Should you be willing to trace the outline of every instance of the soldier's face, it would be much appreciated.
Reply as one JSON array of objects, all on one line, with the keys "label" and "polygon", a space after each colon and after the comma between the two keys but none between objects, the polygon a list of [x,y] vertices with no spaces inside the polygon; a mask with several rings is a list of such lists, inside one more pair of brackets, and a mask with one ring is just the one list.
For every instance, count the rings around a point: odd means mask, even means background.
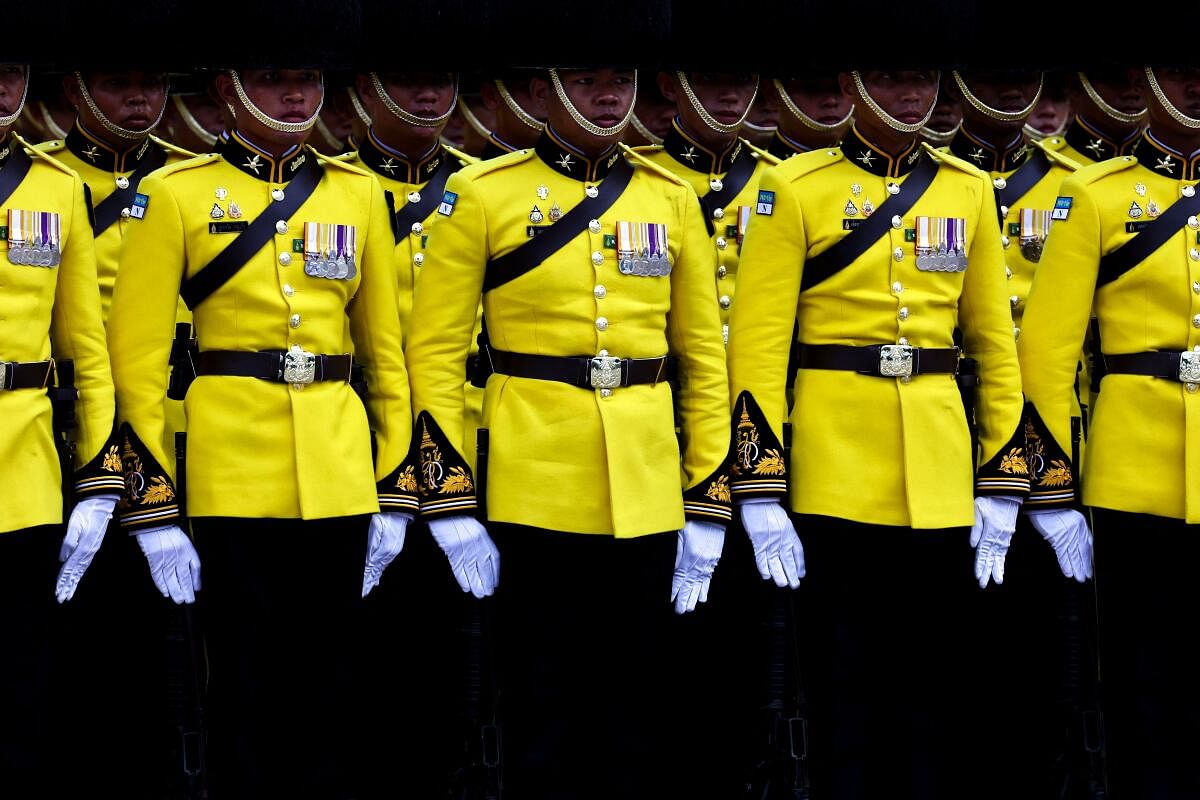
[{"label": "soldier's face", "polygon": [[[868,93],[885,112],[902,123],[912,125],[922,122],[937,97],[939,76],[933,70],[868,70],[859,74]],[[849,84],[848,77],[842,81],[843,92]],[[860,107],[859,112],[865,115],[870,111]]]},{"label": "soldier's face", "polygon": [[[247,97],[267,116],[284,123],[301,123],[311,118],[321,104],[324,93],[320,70],[310,69],[239,70],[238,74]],[[290,145],[304,143],[310,132],[284,132],[276,130],[256,120],[242,104],[228,75],[217,75],[217,89],[221,98],[235,109],[237,128],[258,144]]]},{"label": "soldier's face", "polygon": [[[579,113],[586,119],[598,127],[609,128],[616,126],[624,119],[635,101],[635,70],[602,68],[582,70],[560,70],[558,74],[566,95]],[[603,142],[603,148],[612,143],[586,133],[575,123],[566,107],[551,93],[547,95],[548,82],[535,78],[531,83],[531,92],[537,97],[546,97],[549,123],[561,134],[568,137],[571,143],[589,149]]]},{"label": "soldier's face", "polygon": [[[389,97],[401,108],[418,117],[435,118],[447,113],[455,100],[457,83],[455,74],[451,72],[414,72],[410,73],[380,72],[378,77]],[[364,96],[364,101],[372,103],[367,109],[375,121],[387,114],[385,109],[373,107],[382,104],[374,91]]]},{"label": "soldier's face", "polygon": [[781,81],[789,97],[803,113],[822,124],[831,125],[838,123],[849,114],[852,103],[850,99],[842,93],[834,77],[824,78],[815,77],[786,79]]},{"label": "soldier's face", "polygon": [[[1091,70],[1085,72],[1088,81],[1099,96],[1107,103],[1123,113],[1132,115],[1140,113],[1147,106],[1147,88],[1144,73],[1140,68]],[[1095,108],[1095,104],[1081,91],[1072,95],[1072,103],[1080,111]],[[1094,120],[1097,115],[1103,117],[1103,113],[1096,109],[1094,113],[1083,113],[1087,119]]]},{"label": "soldier's face", "polygon": [[[15,64],[0,64],[0,116],[8,116],[16,112],[25,91],[26,73],[24,66]],[[0,127],[0,134],[7,133],[8,127]]]},{"label": "soldier's face", "polygon": [[[700,104],[717,122],[723,125],[739,124],[749,107],[758,84],[757,75],[747,74],[694,71],[687,73],[688,82]],[[687,130],[699,132],[705,130],[707,126],[696,111],[683,95],[681,86],[676,86],[676,106],[682,123]]]},{"label": "soldier's face", "polygon": [[[1041,73],[1033,70],[1016,71],[970,71],[962,73],[962,77],[971,93],[985,105],[997,110],[1008,113],[1020,112],[1029,106],[1037,95],[1041,80]],[[968,105],[964,105],[964,114],[973,113],[968,110]]]},{"label": "soldier's face", "polygon": [[[1168,67],[1154,68],[1154,75],[1165,97],[1183,114],[1194,119],[1200,119],[1200,68]],[[1181,125],[1169,117],[1158,102],[1152,102],[1149,107],[1152,127],[1160,130],[1165,128],[1182,129]],[[1188,135],[1194,135],[1194,131],[1187,129]]]},{"label": "soldier's face", "polygon": [[660,137],[665,137],[670,130],[672,121],[676,113],[675,104],[667,100],[655,85],[646,85],[638,94],[636,102],[636,113],[640,121],[654,134]]},{"label": "soldier's face", "polygon": [[[135,131],[149,131],[158,118],[166,102],[168,81],[165,73],[142,71],[123,72],[96,72],[83,74],[84,82],[96,105],[107,119],[118,126]],[[100,133],[102,129],[85,103],[76,101],[76,106],[79,114],[89,128]]]}]

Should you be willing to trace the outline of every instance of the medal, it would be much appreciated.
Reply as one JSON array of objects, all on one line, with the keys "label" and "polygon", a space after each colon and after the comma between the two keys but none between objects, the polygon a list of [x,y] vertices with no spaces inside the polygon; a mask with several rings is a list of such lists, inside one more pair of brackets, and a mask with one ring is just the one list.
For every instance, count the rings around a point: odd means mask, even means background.
[{"label": "medal", "polygon": [[235,202],[231,201],[228,207],[228,214],[233,219],[238,219],[242,217],[242,212],[239,205]]},{"label": "medal", "polygon": [[616,227],[616,238],[618,257],[618,269],[622,274],[649,277],[659,277],[669,275],[671,271],[671,266],[667,252],[667,232],[665,224],[618,221]]},{"label": "medal", "polygon": [[543,215],[538,206],[535,205],[531,211],[528,218],[531,223],[538,224],[542,222],[544,218]]},{"label": "medal", "polygon": [[858,215],[858,209],[852,200],[848,200],[843,210],[844,216],[851,217]]},{"label": "medal", "polygon": [[549,212],[549,217],[551,221],[557,221],[563,216],[563,212],[557,203],[554,203],[551,208]]},{"label": "medal", "polygon": [[1143,215],[1143,211],[1136,201],[1133,201],[1128,211],[1128,217],[1135,219],[1139,218]]},{"label": "medal", "polygon": [[1029,262],[1039,263],[1044,247],[1044,243],[1049,231],[1052,221],[1052,212],[1048,210],[1022,209],[1020,227],[1020,246],[1022,254]]},{"label": "medal", "polygon": [[549,188],[544,185],[539,185],[536,190],[537,195],[539,199],[544,201],[548,198],[549,192]]},{"label": "medal", "polygon": [[864,216],[870,216],[874,212],[875,208],[872,202],[868,199],[864,199],[862,205],[862,212]]},{"label": "medal", "polygon": [[354,262],[354,256],[356,249],[356,227],[351,225],[330,224],[306,222],[304,226],[304,243],[305,273],[311,277],[341,280],[352,280],[357,274]]},{"label": "medal", "polygon": [[222,219],[225,215],[225,213],[217,203],[214,203],[209,213],[211,218],[215,220]]},{"label": "medal", "polygon": [[61,218],[57,213],[8,209],[8,260],[15,265],[47,267],[54,267],[59,265],[61,257]]},{"label": "medal", "polygon": [[967,266],[965,227],[966,220],[961,218],[926,217],[918,216],[915,221],[914,249],[917,268],[923,271],[962,272]]}]

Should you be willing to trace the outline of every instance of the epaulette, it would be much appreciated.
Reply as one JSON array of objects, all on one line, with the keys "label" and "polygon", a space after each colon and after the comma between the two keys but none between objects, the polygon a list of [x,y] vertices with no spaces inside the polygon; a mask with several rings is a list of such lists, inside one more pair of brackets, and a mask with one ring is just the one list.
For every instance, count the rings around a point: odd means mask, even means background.
[{"label": "epaulette", "polygon": [[1095,182],[1109,175],[1137,166],[1140,162],[1134,156],[1120,156],[1080,167],[1071,178],[1079,183],[1085,185]]},{"label": "epaulette", "polygon": [[27,144],[27,147],[39,153],[51,153],[59,151],[65,148],[65,139],[54,139],[34,144]]},{"label": "epaulette", "polygon": [[323,159],[330,161],[339,161],[349,163],[355,163],[358,159],[358,155],[357,150],[351,150],[343,153],[331,156],[327,155],[323,155]]},{"label": "epaulette", "polygon": [[217,162],[220,158],[218,154],[214,153],[207,153],[194,156],[190,158],[165,165],[150,175],[161,178],[173,174],[189,169],[200,167]]},{"label": "epaulette", "polygon": [[[62,141],[46,142],[36,145],[32,144],[14,132],[10,133],[16,142],[23,147],[30,156],[54,166],[74,178],[79,177],[75,170],[53,157],[50,153],[62,149]],[[41,146],[53,143],[59,144],[56,148],[44,148]]]},{"label": "epaulette", "polygon": [[845,157],[840,147],[818,149],[803,153],[799,153],[783,161],[774,168],[776,175],[780,175],[785,181],[792,181],[843,161]]},{"label": "epaulette", "polygon": [[1029,144],[1038,145],[1049,151],[1057,151],[1066,147],[1066,139],[1061,135],[1054,135],[1045,137],[1039,140],[1032,140]]},{"label": "epaulette", "polygon": [[922,142],[921,146],[928,155],[932,157],[941,164],[954,167],[972,176],[991,183],[991,178],[988,174],[966,161],[955,156],[949,152],[948,146],[944,149],[934,147],[926,142]]},{"label": "epaulette", "polygon": [[[1063,140],[1059,137],[1049,137],[1035,142],[1031,146],[1041,150],[1052,164],[1061,166],[1073,172],[1078,170],[1083,166],[1078,162],[1060,153],[1055,145],[1049,141],[1054,139],[1061,143]],[[1061,147],[1060,143],[1057,147]]]},{"label": "epaulette", "polygon": [[463,167],[471,164],[479,162],[479,158],[472,156],[453,147],[443,143],[443,148],[449,153],[459,160]]},{"label": "epaulette", "polygon": [[518,150],[490,159],[479,161],[465,166],[456,174],[471,179],[528,161],[537,155],[532,147]]},{"label": "epaulette", "polygon": [[634,149],[622,143],[619,146],[636,166],[646,168],[660,175],[675,184],[691,188],[689,183],[672,172],[648,159],[643,153],[639,152],[644,147],[651,147],[661,150],[661,146],[653,145],[644,146]]},{"label": "epaulette", "polygon": [[664,150],[664,146],[661,144],[646,144],[636,146],[629,148],[634,152],[643,155],[643,156],[655,154]]},{"label": "epaulette", "polygon": [[323,165],[335,166],[353,174],[371,177],[373,177],[373,173],[365,168],[352,163],[350,158],[346,158],[347,154],[340,154],[336,156],[327,156],[321,153],[310,146],[305,146],[307,154],[314,157]]},{"label": "epaulette", "polygon": [[766,150],[757,146],[744,138],[740,140],[755,156],[759,160],[771,166],[777,166],[783,160]]},{"label": "epaulette", "polygon": [[149,138],[157,145],[169,153],[179,156],[185,159],[193,158],[198,154],[178,146],[151,133]]}]

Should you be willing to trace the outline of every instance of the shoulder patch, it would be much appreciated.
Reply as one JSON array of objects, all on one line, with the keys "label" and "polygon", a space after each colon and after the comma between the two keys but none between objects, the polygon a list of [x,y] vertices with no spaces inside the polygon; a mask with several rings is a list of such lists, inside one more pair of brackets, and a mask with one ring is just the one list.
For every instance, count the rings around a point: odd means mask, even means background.
[{"label": "shoulder patch", "polygon": [[1109,175],[1121,172],[1128,169],[1136,168],[1139,164],[1136,158],[1131,156],[1121,156],[1082,166],[1073,173],[1073,179],[1084,185],[1096,182]]},{"label": "shoulder patch", "polygon": [[691,185],[686,181],[660,165],[646,157],[663,148],[654,145],[644,146],[655,148],[655,151],[641,152],[643,148],[631,148],[624,144],[619,144],[620,148],[624,151],[635,167],[643,167],[668,180],[673,184],[691,189]]},{"label": "shoulder patch", "polygon": [[445,150],[459,160],[460,163],[464,166],[478,162],[480,159],[474,156],[472,156],[451,146],[443,144]]},{"label": "shoulder patch", "polygon": [[315,157],[322,166],[332,166],[360,176],[373,177],[373,173],[369,172],[366,168],[358,166],[355,159],[346,158],[346,154],[341,154],[337,156],[327,156],[306,145],[306,151],[311,157]]},{"label": "shoulder patch", "polygon": [[179,161],[167,164],[154,172],[153,174],[160,177],[164,177],[184,171],[189,169],[201,167],[215,163],[219,160],[219,156],[213,152],[207,154],[203,154]]},{"label": "shoulder patch", "polygon": [[756,214],[761,215],[772,215],[775,196],[774,191],[764,190],[759,190],[756,203]]},{"label": "shoulder patch", "polygon": [[438,208],[438,213],[448,217],[452,215],[455,204],[458,198],[457,193],[445,191]]},{"label": "shoulder patch", "polygon": [[507,153],[488,160],[474,162],[463,167],[455,175],[462,178],[472,179],[522,163],[535,157],[534,149],[526,148]]},{"label": "shoulder patch", "polygon": [[[1063,142],[1062,137],[1051,137],[1033,143],[1033,146],[1043,151],[1049,161],[1053,164],[1061,166],[1073,172],[1081,168],[1082,165],[1078,162],[1059,152]],[[1059,143],[1057,146],[1049,143],[1051,139]]]},{"label": "shoulder patch", "polygon": [[65,149],[65,141],[61,139],[54,139],[34,144],[26,142],[26,147],[32,150],[43,153],[52,153]]},{"label": "shoulder patch", "polygon": [[63,144],[61,140],[56,140],[33,145],[12,131],[11,133],[15,142],[24,147],[25,151],[32,158],[49,164],[75,178],[79,177],[76,171],[50,154],[63,149]]},{"label": "shoulder patch", "polygon": [[745,138],[739,139],[745,147],[761,162],[767,165],[774,166],[782,163],[782,160],[765,150],[756,146]]},{"label": "shoulder patch", "polygon": [[935,148],[926,142],[922,142],[922,146],[927,154],[931,156],[940,163],[956,168],[991,185],[991,176],[970,163],[951,154],[947,148],[944,150]]},{"label": "shoulder patch", "polygon": [[199,154],[178,146],[151,133],[150,137],[153,142],[167,152],[174,155],[187,159],[193,158]]},{"label": "shoulder patch", "polygon": [[773,173],[785,181],[790,182],[843,161],[845,156],[840,148],[824,148],[795,155],[783,161],[777,166],[773,167]]},{"label": "shoulder patch", "polygon": [[1056,198],[1054,207],[1051,214],[1052,220],[1067,220],[1070,210],[1073,204],[1073,197],[1067,196],[1060,196]]}]

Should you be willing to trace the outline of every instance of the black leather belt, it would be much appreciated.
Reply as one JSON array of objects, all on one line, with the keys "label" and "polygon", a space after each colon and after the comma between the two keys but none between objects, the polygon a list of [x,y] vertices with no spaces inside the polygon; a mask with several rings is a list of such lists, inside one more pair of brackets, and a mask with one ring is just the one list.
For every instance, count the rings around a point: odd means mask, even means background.
[{"label": "black leather belt", "polygon": [[653,384],[674,380],[676,373],[676,359],[667,356],[639,359],[617,358],[604,355],[596,357],[560,357],[517,353],[489,349],[491,364],[495,373],[525,378],[556,381],[583,388],[608,389],[641,384]]},{"label": "black leather belt", "polygon": [[1180,382],[1195,383],[1200,377],[1200,352],[1190,351],[1155,351],[1129,354],[1102,354],[1106,374],[1120,374],[1141,375]]},{"label": "black leather belt", "polygon": [[44,361],[34,362],[0,362],[0,390],[37,389],[46,388],[49,384],[54,371],[54,359]]},{"label": "black leather belt", "polygon": [[[316,355],[295,351],[263,351],[257,352],[214,350],[199,351],[196,367],[198,376],[220,375],[225,376],[251,377],[273,382],[286,383],[307,383],[319,381],[349,381],[352,358],[350,354],[334,355]],[[311,377],[306,378],[304,366],[312,366]],[[300,369],[299,373],[288,373],[293,369]]]},{"label": "black leather belt", "polygon": [[905,345],[879,345],[859,346],[798,344],[798,368],[854,371],[866,375],[881,377],[905,377],[921,374],[956,374],[959,366],[959,348],[918,348]]}]

